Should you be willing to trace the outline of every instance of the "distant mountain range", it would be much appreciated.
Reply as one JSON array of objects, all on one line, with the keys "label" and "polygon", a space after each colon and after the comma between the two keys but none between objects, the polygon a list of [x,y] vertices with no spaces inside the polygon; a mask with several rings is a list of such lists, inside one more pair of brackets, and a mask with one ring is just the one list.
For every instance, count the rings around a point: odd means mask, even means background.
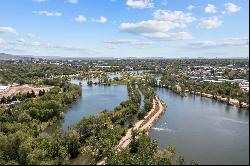
[{"label": "distant mountain range", "polygon": [[34,57],[35,56],[25,55],[15,55],[3,53],[0,53],[0,60],[18,60],[30,58]]},{"label": "distant mountain range", "polygon": [[118,58],[106,57],[69,57],[53,56],[41,56],[25,55],[15,55],[3,53],[0,53],[0,61],[13,60],[23,60],[33,58],[38,59],[39,57],[39,59],[56,60],[81,60],[98,59],[116,59]]}]

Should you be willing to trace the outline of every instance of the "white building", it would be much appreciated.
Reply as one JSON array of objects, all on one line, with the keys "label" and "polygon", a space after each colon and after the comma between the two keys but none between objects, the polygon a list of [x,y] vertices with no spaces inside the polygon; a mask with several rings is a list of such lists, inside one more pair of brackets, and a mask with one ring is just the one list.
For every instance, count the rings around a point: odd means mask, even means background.
[{"label": "white building", "polygon": [[244,81],[246,82],[239,83],[240,88],[244,91],[247,91],[248,93],[249,89],[249,82],[248,81]]}]

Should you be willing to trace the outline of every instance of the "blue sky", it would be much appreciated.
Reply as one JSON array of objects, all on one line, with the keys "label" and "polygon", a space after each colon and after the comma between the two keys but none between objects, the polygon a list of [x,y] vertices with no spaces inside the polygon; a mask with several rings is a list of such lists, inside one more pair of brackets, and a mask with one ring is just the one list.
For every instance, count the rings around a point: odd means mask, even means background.
[{"label": "blue sky", "polygon": [[25,55],[46,56],[89,57],[160,57],[175,58],[188,57],[192,58],[199,57],[217,58],[232,57],[247,57],[249,54],[249,6],[249,0],[141,0],[1,0],[0,5],[0,52]]}]

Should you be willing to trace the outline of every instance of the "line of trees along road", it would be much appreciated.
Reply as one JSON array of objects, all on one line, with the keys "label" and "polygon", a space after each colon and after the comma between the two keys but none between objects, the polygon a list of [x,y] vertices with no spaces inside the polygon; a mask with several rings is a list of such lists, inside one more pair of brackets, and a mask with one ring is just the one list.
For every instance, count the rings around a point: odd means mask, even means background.
[{"label": "line of trees along road", "polygon": [[[117,152],[115,148],[118,144],[120,140],[126,133],[128,128],[132,127],[132,125],[126,125],[128,124],[132,124],[139,119],[140,112],[145,112],[149,110],[140,110],[140,105],[141,99],[139,89],[141,89],[147,99],[143,100],[145,101],[153,99],[154,95],[153,89],[146,84],[142,85],[143,84],[136,85],[134,81],[127,84],[128,88],[128,93],[129,99],[123,102],[115,108],[113,112],[109,112],[105,111],[98,115],[85,118],[77,125],[76,130],[79,134],[80,138],[80,142],[82,146],[81,150],[83,154],[88,155],[89,160],[90,164],[95,164],[101,159],[106,157],[106,164],[111,165],[122,165],[129,164],[138,165],[169,164],[184,164],[186,159],[182,156],[175,158],[175,150],[174,146],[169,146],[164,150],[160,150],[157,145],[157,141],[153,140],[148,136],[144,134],[140,135],[136,132],[133,133],[133,139],[130,145],[126,148],[120,152]],[[192,164],[196,164],[198,163],[192,160]]]}]

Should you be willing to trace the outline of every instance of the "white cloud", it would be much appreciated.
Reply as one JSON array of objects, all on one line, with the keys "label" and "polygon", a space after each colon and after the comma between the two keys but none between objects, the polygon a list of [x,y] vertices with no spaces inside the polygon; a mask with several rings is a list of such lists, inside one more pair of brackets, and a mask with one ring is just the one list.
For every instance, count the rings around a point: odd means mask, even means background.
[{"label": "white cloud", "polygon": [[190,43],[185,47],[188,48],[200,48],[207,49],[220,48],[231,47],[248,47],[249,45],[249,39],[247,38],[228,38],[226,39],[217,40],[209,41],[199,41]]},{"label": "white cloud", "polygon": [[4,39],[0,38],[0,46],[7,44],[6,43],[6,41]]},{"label": "white cloud", "polygon": [[189,5],[187,8],[187,10],[191,10],[195,8],[195,6],[193,5]]},{"label": "white cloud", "polygon": [[216,16],[212,16],[212,17],[202,20],[198,25],[199,28],[206,29],[211,29],[219,27],[222,25],[222,21]]},{"label": "white cloud", "polygon": [[25,39],[21,38],[17,40],[13,41],[6,41],[6,42],[2,39],[0,37],[0,46],[5,44],[9,46],[13,46],[14,47],[10,50],[16,49],[15,46],[23,46],[26,48],[32,48],[36,50],[41,49],[41,50],[52,51],[70,51],[73,53],[85,53],[94,54],[98,52],[98,51],[95,50],[90,48],[79,47],[75,46],[67,45],[62,45],[46,43],[43,43],[39,41],[31,41],[27,40],[27,42]]},{"label": "white cloud", "polygon": [[154,42],[150,41],[139,40],[133,39],[120,39],[116,40],[112,40],[104,41],[104,43],[109,44],[106,47],[106,48],[111,49],[116,49],[120,46],[123,45],[130,46],[138,48],[147,48],[151,46],[153,46]]},{"label": "white cloud", "polygon": [[96,19],[92,20],[95,22],[102,23],[106,23],[107,22],[107,18],[103,16],[100,16],[100,18],[95,20]]},{"label": "white cloud", "polygon": [[54,49],[61,49],[65,50],[78,51],[85,51],[88,49],[84,48],[78,47],[67,45],[57,45],[51,44],[47,43],[49,44],[43,44],[44,47],[46,47]]},{"label": "white cloud", "polygon": [[187,33],[189,32],[185,32],[169,33],[158,32],[156,33],[147,33],[143,34],[143,36],[151,39],[162,40],[185,40],[190,39],[192,38],[191,34]]},{"label": "white cloud", "polygon": [[42,2],[46,2],[48,0],[32,0],[35,2],[42,3]]},{"label": "white cloud", "polygon": [[126,4],[128,4],[126,5],[132,8],[137,8],[141,9],[148,8],[153,8],[154,6],[153,0],[127,0]]},{"label": "white cloud", "polygon": [[190,39],[191,35],[187,32],[183,31],[179,32],[169,32],[169,31],[177,29],[182,29],[186,27],[188,27],[186,26],[197,19],[191,15],[193,14],[189,13],[185,13],[182,11],[175,11],[161,10],[157,10],[153,13],[154,19],[155,20],[140,21],[142,22],[132,23],[122,23],[119,28],[123,31],[134,34],[142,36],[150,39],[169,40],[179,40]]},{"label": "white cloud", "polygon": [[[113,50],[119,48],[115,45],[110,45],[106,46],[106,48]],[[112,0],[112,2],[113,2],[113,1]]]},{"label": "white cloud", "polygon": [[27,36],[30,38],[35,38],[36,36],[36,35],[32,33],[28,33]]},{"label": "white cloud", "polygon": [[227,12],[232,13],[240,11],[241,7],[238,6],[232,3],[227,3],[223,4],[225,5]]},{"label": "white cloud", "polygon": [[86,17],[82,15],[77,15],[79,16],[75,17],[74,21],[75,19],[75,21],[80,23],[88,21],[87,20],[87,18]]},{"label": "white cloud", "polygon": [[144,34],[145,33],[151,33],[162,32],[166,32],[170,30],[175,28],[179,28],[183,27],[183,25],[169,21],[165,21],[151,20],[146,20],[148,21],[143,21],[136,23],[123,23],[120,25],[120,29],[127,32],[134,33]]},{"label": "white cloud", "polygon": [[0,34],[3,33],[10,33],[16,35],[18,35],[17,31],[13,28],[11,27],[0,27]]},{"label": "white cloud", "polygon": [[189,13],[185,13],[182,11],[177,11],[161,10],[156,10],[153,14],[154,18],[158,20],[171,21],[177,22],[183,24],[190,23],[196,20],[196,18],[191,15],[193,14]]},{"label": "white cloud", "polygon": [[149,41],[145,41],[130,39],[117,39],[119,40],[114,40],[104,41],[104,43],[115,45],[120,45],[124,44],[133,45],[150,45],[154,43]]},{"label": "white cloud", "polygon": [[37,42],[31,42],[30,45],[33,46],[41,46],[41,43],[36,41]]},{"label": "white cloud", "polygon": [[149,21],[144,21],[137,23],[123,23],[120,25],[120,29],[127,32],[143,36],[144,37],[152,39],[171,40],[182,40],[191,38],[191,36],[188,32],[170,33],[167,31],[177,28],[183,28],[184,26],[185,25],[169,21],[147,20]]},{"label": "white cloud", "polygon": [[62,13],[58,12],[51,12],[44,10],[46,11],[33,11],[34,14],[43,15],[51,17],[58,17],[62,15]]},{"label": "white cloud", "polygon": [[78,0],[68,0],[68,3],[75,4],[79,3],[78,2]]},{"label": "white cloud", "polygon": [[214,5],[210,4],[208,4],[205,8],[205,12],[208,13],[216,13],[216,7]]},{"label": "white cloud", "polygon": [[24,38],[20,38],[19,37],[18,42],[23,43],[27,42],[26,41]]},{"label": "white cloud", "polygon": [[79,47],[68,45],[59,45],[47,43],[48,44],[40,44],[40,46],[47,48],[51,50],[51,49],[56,50],[70,51],[72,52],[73,50],[74,54],[76,52],[83,53],[92,54],[96,54],[98,51],[95,50],[90,48]]}]

